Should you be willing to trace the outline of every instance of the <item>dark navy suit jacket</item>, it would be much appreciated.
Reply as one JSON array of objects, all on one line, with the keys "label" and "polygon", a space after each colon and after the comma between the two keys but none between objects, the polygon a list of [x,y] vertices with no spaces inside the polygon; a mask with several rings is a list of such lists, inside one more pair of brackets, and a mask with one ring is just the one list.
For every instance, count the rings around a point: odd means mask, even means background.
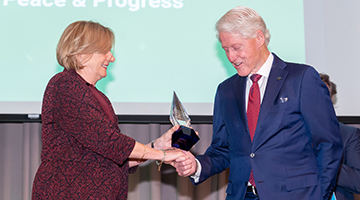
[{"label": "dark navy suit jacket", "polygon": [[353,193],[360,194],[360,129],[339,123],[341,136],[343,141],[344,153],[339,172],[336,189],[336,194],[337,200],[353,200],[354,198]]},{"label": "dark navy suit jacket", "polygon": [[205,154],[197,157],[201,164],[202,170],[198,184],[215,174],[217,174],[230,167],[230,172],[227,193],[227,200],[237,200],[244,199],[251,169],[253,170],[259,196],[261,200],[272,199],[300,200],[309,199],[326,199],[333,189],[342,154],[342,145],[339,131],[339,127],[327,87],[321,80],[317,72],[311,66],[284,62],[275,55],[261,106],[256,131],[252,143],[248,131],[245,104],[246,77],[241,77],[237,74],[222,82],[218,87],[215,99],[213,121],[213,137],[212,142]]}]

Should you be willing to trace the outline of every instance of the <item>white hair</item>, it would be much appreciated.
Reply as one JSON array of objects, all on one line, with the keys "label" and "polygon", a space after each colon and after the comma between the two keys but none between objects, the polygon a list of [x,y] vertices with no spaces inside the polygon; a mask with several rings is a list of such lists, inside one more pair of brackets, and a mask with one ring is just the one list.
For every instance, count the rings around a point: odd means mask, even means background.
[{"label": "white hair", "polygon": [[261,30],[265,37],[265,41],[266,47],[269,43],[270,39],[270,34],[262,17],[254,10],[248,7],[243,6],[239,6],[230,10],[219,19],[216,24],[217,36],[218,38],[220,32],[228,32],[234,34],[240,34],[244,38],[250,39],[256,37],[257,30]]}]

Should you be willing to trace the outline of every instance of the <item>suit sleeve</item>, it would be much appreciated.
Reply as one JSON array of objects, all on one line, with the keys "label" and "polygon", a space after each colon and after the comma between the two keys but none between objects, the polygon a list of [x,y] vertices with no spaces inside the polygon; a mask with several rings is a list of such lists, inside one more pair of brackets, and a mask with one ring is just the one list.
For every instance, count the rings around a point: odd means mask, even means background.
[{"label": "suit sleeve", "polygon": [[74,139],[86,148],[102,156],[111,160],[120,165],[126,162],[135,145],[135,140],[127,136],[120,133],[120,130],[117,124],[112,122],[98,103],[95,96],[91,92],[89,88],[85,84],[74,81],[59,81],[55,84],[54,101],[54,120],[64,132]]},{"label": "suit sleeve", "polygon": [[202,169],[199,181],[195,184],[199,184],[204,181],[208,178],[225,170],[229,165],[229,151],[227,139],[227,131],[222,117],[221,110],[221,96],[219,91],[221,85],[220,85],[216,94],[215,98],[213,120],[213,136],[211,145],[209,146],[204,155],[197,156],[197,158],[201,164]]},{"label": "suit sleeve", "polygon": [[304,74],[301,88],[300,105],[300,109],[307,128],[312,137],[313,145],[317,158],[318,166],[320,174],[321,188],[324,199],[328,199],[335,185],[336,177],[339,167],[342,155],[342,145],[338,122],[333,107],[329,94],[329,92],[326,86],[321,80],[317,72],[313,68],[309,67]]},{"label": "suit sleeve", "polygon": [[[355,193],[359,194],[360,192],[360,136],[360,129],[356,128],[348,127],[347,126],[346,133],[340,133],[343,134],[349,134],[349,139],[344,147],[344,160],[340,167],[339,175],[338,176],[337,187],[341,187],[350,192],[351,193]],[[345,126],[347,125],[342,125]]]}]

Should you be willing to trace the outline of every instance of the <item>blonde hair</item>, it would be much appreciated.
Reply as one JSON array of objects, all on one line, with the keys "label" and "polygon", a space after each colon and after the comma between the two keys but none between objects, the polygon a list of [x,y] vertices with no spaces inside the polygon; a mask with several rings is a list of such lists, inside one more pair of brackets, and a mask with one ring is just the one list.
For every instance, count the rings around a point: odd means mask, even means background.
[{"label": "blonde hair", "polygon": [[90,59],[93,53],[106,53],[110,51],[115,43],[115,39],[114,34],[110,28],[105,27],[97,22],[89,21],[76,21],[67,26],[59,40],[56,51],[57,59],[58,63],[62,66],[68,70],[71,69],[75,69],[75,70],[83,68],[80,61],[76,58],[76,55],[84,54],[88,54],[86,60]]},{"label": "blonde hair", "polygon": [[248,7],[243,6],[239,6],[230,10],[226,13],[218,20],[216,24],[217,36],[218,38],[220,32],[228,32],[234,34],[240,34],[244,38],[251,39],[256,37],[256,30],[261,30],[265,37],[265,41],[266,47],[269,43],[270,39],[270,34],[262,17],[254,10]]}]

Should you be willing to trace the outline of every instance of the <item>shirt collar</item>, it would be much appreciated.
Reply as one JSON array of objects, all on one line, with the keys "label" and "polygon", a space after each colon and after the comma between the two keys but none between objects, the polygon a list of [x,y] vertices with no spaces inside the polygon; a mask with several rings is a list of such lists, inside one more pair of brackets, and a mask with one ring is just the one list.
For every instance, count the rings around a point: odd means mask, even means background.
[{"label": "shirt collar", "polygon": [[[261,67],[256,74],[260,74],[263,77],[268,77],[271,69],[274,58],[273,54],[271,53],[270,53],[267,59],[263,65]],[[253,74],[251,74],[247,77],[249,77]]]}]

